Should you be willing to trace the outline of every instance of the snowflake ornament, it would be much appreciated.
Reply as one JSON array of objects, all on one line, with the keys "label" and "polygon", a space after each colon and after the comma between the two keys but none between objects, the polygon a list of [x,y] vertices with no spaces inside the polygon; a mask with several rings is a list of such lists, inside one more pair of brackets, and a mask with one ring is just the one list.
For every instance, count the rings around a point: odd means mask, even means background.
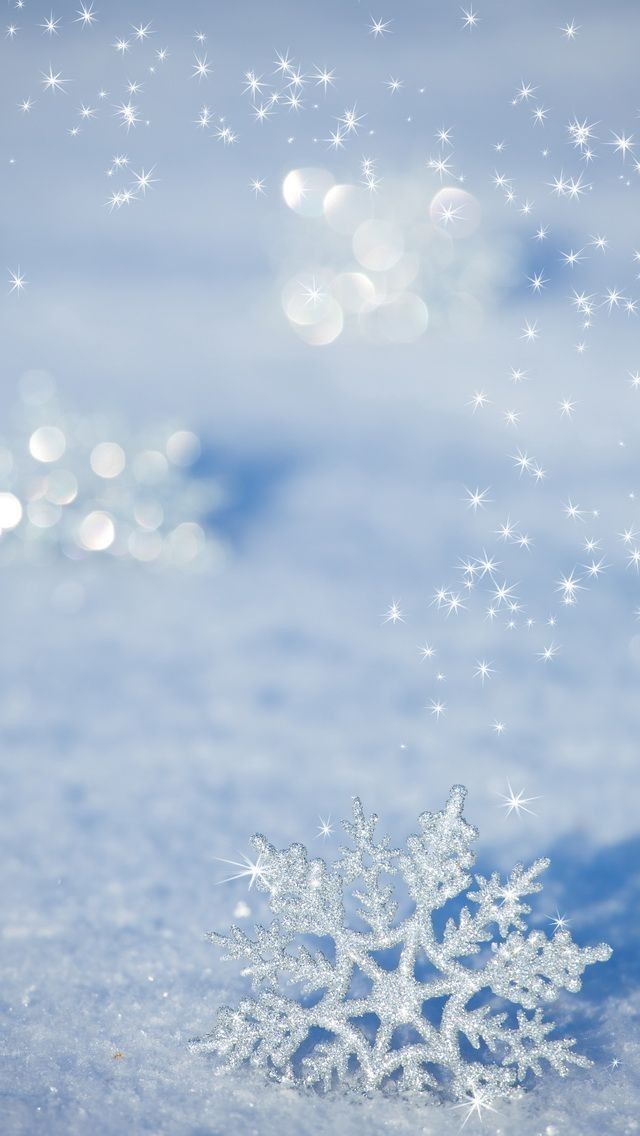
[{"label": "snowflake ornament", "polygon": [[[353,820],[342,822],[353,847],[343,848],[336,864],[309,858],[305,846],[295,843],[279,851],[258,833],[251,841],[262,867],[254,882],[267,896],[275,918],[268,927],[257,926],[254,940],[234,925],[228,934],[210,933],[210,941],[226,950],[226,959],[243,959],[257,996],[242,998],[237,1008],[221,1007],[213,1032],[192,1044],[196,1049],[216,1053],[231,1068],[248,1063],[278,1080],[328,1089],[342,1083],[366,1092],[377,1089],[429,1092],[441,1099],[465,1100],[510,1095],[532,1074],[540,1075],[543,1060],[564,1076],[570,1064],[588,1066],[590,1060],[573,1052],[574,1040],[549,1037],[556,1027],[544,1017],[544,1005],[556,999],[562,989],[578,991],[585,966],[611,957],[608,945],[579,948],[565,929],[549,937],[540,930],[527,931],[524,917],[532,910],[521,898],[542,889],[537,878],[550,862],[541,858],[528,868],[517,864],[507,879],[469,875],[476,858],[470,846],[479,833],[462,817],[466,789],[454,785],[444,810],[419,816],[419,834],[409,836],[404,852],[391,847],[389,837],[373,838],[378,816],[367,817],[358,798],[353,799]],[[402,892],[389,884],[393,875],[405,886],[404,915],[398,914]]]}]

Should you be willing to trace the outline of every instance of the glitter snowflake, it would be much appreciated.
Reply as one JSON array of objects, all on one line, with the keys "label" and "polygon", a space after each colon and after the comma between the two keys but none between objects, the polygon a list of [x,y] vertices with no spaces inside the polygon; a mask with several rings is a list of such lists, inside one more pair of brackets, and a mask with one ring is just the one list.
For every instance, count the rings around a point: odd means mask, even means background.
[{"label": "glitter snowflake", "polygon": [[[391,847],[390,838],[374,839],[377,816],[366,817],[358,797],[353,802],[353,820],[342,824],[353,846],[341,849],[336,864],[309,858],[306,848],[298,843],[279,851],[258,833],[251,842],[258,855],[252,880],[268,897],[275,919],[268,927],[257,926],[254,941],[235,925],[227,935],[211,933],[210,941],[226,950],[226,958],[243,960],[258,996],[242,998],[237,1008],[221,1007],[214,1030],[193,1046],[217,1054],[232,1068],[249,1062],[279,1080],[328,1088],[344,1082],[362,1091],[391,1088],[430,1092],[441,1098],[508,1096],[532,1074],[540,1075],[543,1060],[564,1076],[570,1064],[588,1066],[589,1060],[573,1051],[575,1040],[550,1038],[556,1026],[544,1018],[543,1007],[563,990],[578,991],[585,966],[610,958],[608,945],[579,948],[564,928],[549,937],[540,930],[527,931],[524,917],[532,910],[521,898],[542,889],[537,879],[549,862],[540,858],[529,868],[517,865],[506,880],[468,873],[476,859],[471,847],[478,831],[462,817],[466,789],[454,785],[444,810],[419,816],[419,834],[409,836],[404,852]],[[394,875],[404,884],[404,894],[389,884]]]}]

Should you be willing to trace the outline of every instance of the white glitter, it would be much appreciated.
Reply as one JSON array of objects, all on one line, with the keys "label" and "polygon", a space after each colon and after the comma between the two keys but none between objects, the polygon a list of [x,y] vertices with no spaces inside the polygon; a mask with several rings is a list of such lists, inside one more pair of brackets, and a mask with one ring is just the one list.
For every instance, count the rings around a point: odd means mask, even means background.
[{"label": "white glitter", "polygon": [[[573,1052],[574,1039],[548,1039],[555,1023],[544,1020],[543,1007],[565,989],[575,993],[586,965],[611,957],[608,945],[579,948],[565,929],[548,938],[541,930],[528,931],[524,918],[531,910],[521,897],[542,890],[537,878],[549,862],[540,858],[529,869],[517,864],[507,879],[468,874],[476,859],[470,847],[478,833],[462,816],[466,789],[454,785],[443,811],[419,816],[419,835],[409,835],[404,852],[390,847],[390,837],[373,840],[377,816],[366,817],[359,798],[353,800],[353,821],[342,823],[354,847],[341,849],[341,858],[330,866],[321,858],[310,860],[303,844],[277,850],[259,833],[250,840],[264,867],[255,888],[267,893],[275,919],[268,927],[256,926],[254,941],[235,925],[228,934],[210,933],[211,942],[225,949],[227,958],[245,960],[243,974],[250,977],[257,996],[242,998],[237,1008],[221,1007],[213,1032],[192,1044],[194,1049],[216,1053],[232,1068],[248,1063],[278,1080],[330,1089],[342,1082],[364,1093],[376,1089],[428,1092],[438,1098],[467,1101],[481,1091],[484,1101],[513,1095],[530,1072],[540,1076],[543,1060],[564,1076],[570,1064],[589,1065],[588,1059]],[[389,877],[400,875],[412,900],[408,914],[400,915]],[[460,895],[468,902],[446,918],[438,913]]]}]

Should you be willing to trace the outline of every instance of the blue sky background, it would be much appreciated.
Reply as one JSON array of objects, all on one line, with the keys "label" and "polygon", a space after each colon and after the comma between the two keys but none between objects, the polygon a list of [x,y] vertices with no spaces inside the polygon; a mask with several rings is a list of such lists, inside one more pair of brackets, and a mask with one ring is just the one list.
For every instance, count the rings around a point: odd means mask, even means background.
[{"label": "blue sky background", "polygon": [[[480,827],[482,865],[508,867],[522,855],[554,857],[536,918],[564,909],[580,944],[607,938],[617,951],[565,1013],[599,1065],[566,1085],[553,1079],[496,1121],[504,1131],[627,1132],[636,1110],[634,1021],[638,973],[630,953],[637,888],[637,768],[640,583],[621,533],[638,525],[639,315],[605,303],[610,288],[633,302],[640,293],[637,146],[623,159],[612,139],[638,135],[637,8],[634,4],[481,3],[477,28],[464,30],[458,4],[290,3],[99,5],[94,28],[75,24],[76,4],[59,3],[60,36],[42,33],[51,6],[32,0],[5,16],[21,30],[0,41],[0,235],[7,285],[0,302],[2,443],[17,452],[25,446],[21,376],[35,368],[53,375],[62,415],[113,419],[124,439],[164,423],[197,431],[204,451],[188,478],[203,487],[222,479],[226,503],[199,501],[211,541],[226,553],[204,572],[160,570],[102,555],[25,564],[19,529],[0,538],[15,549],[3,566],[0,715],[7,912],[4,918],[9,1071],[5,1089],[10,1133],[114,1131],[195,1132],[347,1131],[457,1131],[460,1119],[391,1106],[309,1102],[253,1084],[215,1081],[206,1060],[185,1053],[185,1039],[208,1028],[219,1001],[239,996],[243,980],[220,967],[201,933],[230,923],[245,882],[218,887],[221,857],[238,858],[252,832],[316,845],[318,815],[344,816],[355,792],[403,839],[420,810],[439,807],[453,781],[469,786],[468,817]],[[469,240],[453,240],[446,271],[423,255],[418,283],[433,319],[415,344],[373,344],[353,325],[329,347],[312,348],[298,338],[281,309],[282,286],[302,273],[351,264],[349,241],[286,208],[279,187],[290,169],[322,165],[339,182],[359,182],[362,155],[376,159],[380,215],[411,199],[424,217],[441,181],[427,163],[444,152],[434,134],[453,127],[452,167],[481,205],[481,226]],[[287,50],[308,76],[316,65],[336,69],[335,89],[304,88],[304,107],[256,124],[242,78],[250,68],[271,83],[275,52]],[[487,620],[487,578],[466,595],[458,561],[483,555],[497,557],[524,610]],[[116,153],[158,179],[143,199],[110,211],[105,202],[131,175],[107,177]],[[126,134],[114,113],[129,81],[140,82],[140,124]],[[566,130],[573,118],[595,123],[594,162],[585,164]],[[367,117],[336,153],[323,140],[353,104]],[[535,815],[506,816],[499,804],[508,784],[534,798]],[[450,324],[451,292],[474,290],[476,320]],[[555,195],[549,185],[562,172],[592,186],[578,201]],[[467,610],[448,616],[431,602],[439,586],[463,594]],[[507,517],[534,541],[529,551],[495,536]],[[565,607],[556,583],[573,569],[585,588]],[[590,329],[570,303],[573,289],[595,297]],[[540,485],[513,463],[519,449],[548,471]],[[50,65],[71,80],[65,92],[44,91],[40,78]],[[212,62],[210,79],[191,78],[194,51]],[[214,138],[218,115],[239,135],[231,147]],[[486,508],[468,509],[466,489],[489,489]],[[514,180],[514,203],[491,182],[496,170]],[[390,35],[372,38],[370,17],[392,20]],[[72,137],[82,102],[98,112]],[[592,556],[608,565],[598,580],[584,578]],[[25,291],[9,294],[9,274],[21,266]],[[482,686],[473,671],[486,659],[497,672]],[[154,33],[137,45],[130,25],[149,22]],[[527,278],[542,269],[548,283],[534,296]],[[537,342],[520,339],[526,321],[539,321]],[[188,485],[173,502],[191,520]],[[133,40],[124,59],[111,46],[120,35]],[[382,622],[395,599],[405,622]],[[586,257],[571,270],[562,258],[572,248]],[[559,29],[573,19],[581,28],[571,43]],[[212,110],[211,128],[195,124],[204,103]],[[539,88],[531,100],[517,98],[523,81]],[[543,127],[530,120],[537,106],[549,109]],[[503,421],[508,408],[522,413],[516,429]],[[525,368],[531,377],[514,385],[510,369]],[[538,657],[553,642],[560,650],[548,663]],[[567,502],[580,506],[584,519],[566,517]],[[266,194],[255,196],[249,182],[264,178]],[[479,390],[490,403],[472,411]],[[425,641],[438,653],[421,662]]]}]

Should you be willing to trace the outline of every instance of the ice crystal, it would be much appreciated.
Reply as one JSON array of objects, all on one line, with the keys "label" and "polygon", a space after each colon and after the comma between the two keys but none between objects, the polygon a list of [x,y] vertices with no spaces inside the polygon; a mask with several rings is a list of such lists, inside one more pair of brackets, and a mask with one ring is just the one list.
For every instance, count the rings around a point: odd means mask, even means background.
[{"label": "ice crystal", "polygon": [[[477,830],[462,817],[466,789],[454,785],[444,810],[419,816],[419,834],[409,836],[404,851],[391,848],[390,838],[374,839],[377,816],[366,817],[360,799],[354,798],[353,819],[342,824],[353,846],[342,848],[335,865],[310,856],[299,842],[279,851],[259,833],[252,838],[260,866],[254,885],[266,893],[275,918],[268,927],[257,926],[254,940],[234,925],[228,934],[210,933],[210,941],[226,950],[225,958],[242,959],[258,996],[243,998],[236,1008],[221,1007],[213,1032],[193,1045],[215,1053],[233,1068],[249,1062],[279,1080],[327,1088],[343,1082],[364,1091],[382,1088],[431,1092],[440,1097],[466,1099],[475,1094],[509,1095],[546,1062],[564,1076],[570,1064],[589,1065],[589,1060],[573,1051],[575,1040],[549,1037],[556,1027],[544,1018],[544,1006],[558,997],[561,990],[578,991],[585,966],[610,958],[608,945],[579,948],[564,928],[549,937],[540,930],[527,930],[524,917],[532,910],[521,898],[542,889],[538,877],[550,862],[540,858],[528,868],[516,864],[507,879],[470,874]],[[390,884],[392,875],[405,884],[404,898]]]}]

